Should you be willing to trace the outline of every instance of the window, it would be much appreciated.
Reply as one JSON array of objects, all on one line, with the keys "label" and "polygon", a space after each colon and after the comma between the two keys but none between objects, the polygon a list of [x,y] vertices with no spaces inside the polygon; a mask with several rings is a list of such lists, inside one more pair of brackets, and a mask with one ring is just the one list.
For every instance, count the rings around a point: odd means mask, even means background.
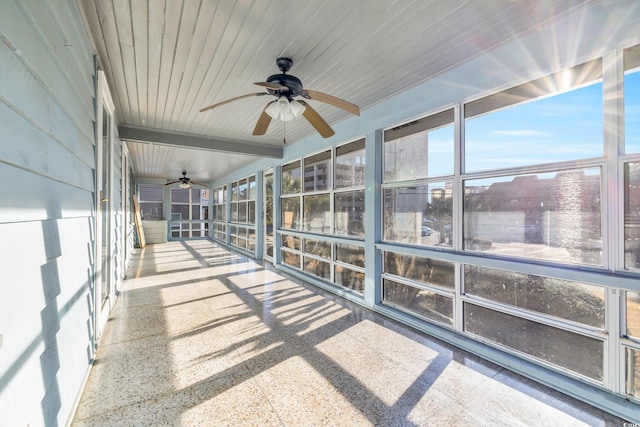
[{"label": "window", "polygon": [[624,69],[625,73],[624,80],[625,137],[625,153],[640,153],[640,45],[624,50]]},{"label": "window", "polygon": [[281,192],[283,195],[301,193],[301,169],[299,161],[296,161],[283,166],[282,167]]},{"label": "window", "polygon": [[453,326],[453,302],[455,282],[455,268],[453,263],[429,258],[393,252],[384,252],[383,257],[383,303],[411,313],[431,321],[449,326]]},{"label": "window", "polygon": [[364,279],[365,255],[363,247],[355,245],[339,243],[335,245],[334,272],[334,279],[335,283],[360,294],[364,293]]},{"label": "window", "polygon": [[281,227],[287,229],[293,229],[295,230],[300,228],[300,197],[290,197],[288,198],[283,198],[281,202],[282,222]]},{"label": "window", "polygon": [[171,188],[171,220],[170,224],[171,232],[171,237],[179,238],[202,237],[207,237],[207,232],[203,215],[203,211],[208,203],[202,196],[206,190],[191,188],[192,189],[175,188]]},{"label": "window", "polygon": [[505,313],[470,303],[464,303],[464,326],[466,331],[533,357],[537,359],[557,365],[598,381],[603,380],[604,346],[602,340],[582,334],[521,317]]},{"label": "window", "polygon": [[603,108],[602,85],[599,81],[602,75],[602,60],[595,60],[466,104],[464,112],[465,120],[465,172],[469,172],[597,157],[603,156]]},{"label": "window", "polygon": [[625,255],[624,262],[625,268],[630,269],[640,269],[640,162],[634,162],[625,164],[624,179],[624,188],[625,192],[624,197],[624,251]]},{"label": "window", "polygon": [[359,186],[364,186],[365,182],[365,140],[363,139],[344,145],[336,148],[335,185],[335,189]]},{"label": "window", "polygon": [[314,195],[304,196],[303,200],[304,202],[304,230],[313,233],[330,233],[331,227],[331,219],[330,194],[318,194]]},{"label": "window", "polygon": [[383,279],[383,297],[385,304],[392,305],[428,320],[451,326],[453,322],[453,299],[438,293],[387,279]]},{"label": "window", "polygon": [[553,173],[510,176],[464,181],[464,249],[502,255],[536,258],[576,264],[602,265],[601,204],[600,194],[601,176],[599,167]]},{"label": "window", "polygon": [[213,237],[218,240],[225,242],[226,240],[226,208],[227,186],[225,185],[216,188],[213,192],[213,222],[214,220],[213,229]]},{"label": "window", "polygon": [[320,152],[282,166],[281,193],[280,203],[281,209],[281,257],[282,263],[328,282],[334,283],[358,294],[364,293],[364,250],[359,244],[336,243],[334,239],[323,238],[323,235],[344,236],[351,241],[364,239],[364,206],[365,140],[361,139],[338,146],[334,149]]},{"label": "window", "polygon": [[365,194],[364,190],[355,190],[335,193],[334,210],[334,214],[335,234],[355,237],[363,239],[364,237],[365,206],[364,208],[365,198]]},{"label": "window", "polygon": [[230,244],[237,247],[251,252],[255,252],[256,235],[253,227],[242,226],[241,224],[254,225],[256,221],[256,211],[255,211],[257,191],[256,190],[256,179],[254,175],[231,183],[231,202],[230,206],[231,216],[230,223],[234,224],[230,229]]},{"label": "window", "polygon": [[601,329],[605,328],[605,291],[603,287],[582,283],[479,266],[465,265],[464,276],[464,293],[520,308],[590,326]]},{"label": "window", "polygon": [[452,243],[452,182],[415,183],[415,185],[395,187],[388,186],[383,189],[383,239],[387,241],[428,246],[443,246],[450,247]]},{"label": "window", "polygon": [[331,173],[330,169],[331,161],[331,151],[327,151],[308,157],[304,159],[304,192],[325,191],[329,190],[331,187],[331,181],[330,183]]},{"label": "window", "polygon": [[159,185],[141,184],[138,186],[140,207],[140,212],[142,219],[149,220],[157,220],[164,219],[163,206],[164,185]]},{"label": "window", "polygon": [[301,183],[301,161],[296,161],[282,166],[281,193],[281,228],[287,229],[300,230],[302,227],[301,220],[302,216],[300,195],[302,190]]},{"label": "window", "polygon": [[384,182],[412,180],[437,176],[454,174],[454,110],[450,109],[385,131],[384,136]]}]

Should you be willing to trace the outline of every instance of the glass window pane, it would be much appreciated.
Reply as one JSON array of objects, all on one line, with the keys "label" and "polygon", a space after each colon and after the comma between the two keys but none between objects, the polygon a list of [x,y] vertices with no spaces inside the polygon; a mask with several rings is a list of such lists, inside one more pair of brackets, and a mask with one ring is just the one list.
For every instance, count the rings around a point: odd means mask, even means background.
[{"label": "glass window pane", "polygon": [[603,379],[603,367],[604,347],[603,342],[599,340],[529,320],[513,316],[471,304],[464,303],[464,317],[465,331],[469,332],[545,361],[568,369],[599,381]]},{"label": "glass window pane", "polygon": [[325,241],[314,239],[304,239],[304,252],[307,253],[323,257],[324,258],[331,259],[331,243]]},{"label": "glass window pane", "polygon": [[334,279],[335,283],[342,286],[357,292],[361,294],[364,292],[364,273],[350,269],[339,265],[335,265],[335,277]]},{"label": "glass window pane", "polygon": [[139,202],[163,202],[164,186],[162,185],[141,184],[138,186],[139,196]]},{"label": "glass window pane", "polygon": [[362,139],[336,148],[335,188],[342,188],[356,186],[363,186],[365,181],[365,140]]},{"label": "glass window pane", "polygon": [[173,188],[171,188],[171,203],[189,203],[189,189]]},{"label": "glass window pane", "polygon": [[454,160],[454,111],[451,109],[446,111],[385,131],[384,140],[384,182],[416,179],[453,174]]},{"label": "glass window pane", "polygon": [[605,328],[605,293],[602,287],[575,282],[478,266],[465,265],[464,284],[465,294],[470,294],[549,315],[585,324],[599,328]]},{"label": "glass window pane", "polygon": [[246,223],[247,221],[247,203],[245,202],[240,202],[236,205],[238,206],[238,222],[241,223]]},{"label": "glass window pane", "polygon": [[334,206],[335,212],[334,234],[338,235],[343,235],[354,236],[364,238],[365,204],[365,190],[354,191],[336,193]]},{"label": "glass window pane", "polygon": [[282,221],[281,227],[288,229],[300,229],[300,197],[290,197],[281,199],[281,203],[282,207],[281,211],[282,213],[281,221]]},{"label": "glass window pane", "polygon": [[321,195],[304,196],[304,230],[314,233],[330,233],[331,221],[330,196],[329,194],[319,194]]},{"label": "glass window pane", "polygon": [[192,204],[191,207],[191,219],[194,220],[198,220],[202,219],[201,216],[201,211],[200,213],[201,208],[200,205],[196,205]]},{"label": "glass window pane", "polygon": [[296,161],[283,166],[282,167],[282,171],[281,192],[283,195],[290,194],[301,193],[301,172],[300,161]]},{"label": "glass window pane", "polygon": [[365,256],[364,247],[353,245],[344,244],[338,243],[336,246],[336,253],[335,257],[336,261],[345,263],[364,268],[365,266]]},{"label": "glass window pane", "polygon": [[600,190],[601,185],[599,168],[544,174],[505,177],[466,181],[464,188],[464,239],[465,249],[504,255],[546,259],[562,262],[595,265],[602,265],[601,207]]},{"label": "glass window pane", "polygon": [[383,294],[384,302],[391,303],[407,311],[415,314],[424,318],[449,325],[453,325],[453,299],[435,293],[392,281],[384,278],[383,283]]},{"label": "glass window pane", "polygon": [[324,191],[330,189],[330,181],[331,173],[330,169],[331,159],[331,151],[327,151],[309,157],[304,159],[304,192]]},{"label": "glass window pane", "polygon": [[247,199],[248,193],[247,180],[246,178],[241,180],[240,179],[238,186],[238,200],[242,201]]},{"label": "glass window pane", "polygon": [[164,218],[163,209],[163,202],[153,202],[155,203],[147,202],[140,202],[140,211],[142,219],[149,220],[158,220]]},{"label": "glass window pane", "polygon": [[296,268],[300,269],[301,256],[298,254],[290,252],[283,250],[281,250],[281,260],[283,264]]},{"label": "glass window pane", "polygon": [[465,105],[465,167],[467,172],[599,157],[603,156],[603,107],[602,84],[596,82],[601,79],[602,69],[601,60],[596,60],[478,100]]},{"label": "glass window pane", "polygon": [[425,283],[439,286],[450,289],[454,289],[455,283],[455,269],[453,263],[429,258],[390,252],[384,252],[384,271],[390,274]]},{"label": "glass window pane", "polygon": [[233,182],[231,185],[231,201],[238,201],[238,196],[239,198],[238,191],[238,182]]},{"label": "glass window pane", "polygon": [[247,223],[251,224],[255,224],[255,215],[256,217],[255,208],[255,201],[250,201],[249,203],[248,201],[248,206]]},{"label": "glass window pane", "polygon": [[232,203],[231,204],[231,222],[238,222],[238,203],[236,202]]},{"label": "glass window pane", "polygon": [[624,263],[626,269],[640,269],[640,163],[629,163],[625,165],[625,178],[624,187],[625,191],[624,198],[624,222],[625,244],[625,256]]},{"label": "glass window pane", "polygon": [[172,204],[171,207],[172,220],[188,220],[189,218],[189,206],[187,205],[176,205]]},{"label": "glass window pane", "polygon": [[383,192],[384,213],[383,236],[384,240],[432,246],[452,246],[451,226],[452,222],[452,182],[424,184],[407,187],[385,188]]},{"label": "glass window pane", "polygon": [[251,200],[256,200],[257,194],[256,177],[254,176],[250,176],[252,177],[249,177],[248,199]]},{"label": "glass window pane", "polygon": [[627,393],[640,398],[640,351],[635,350],[628,348],[625,349],[626,365],[626,379],[625,384]]},{"label": "glass window pane", "polygon": [[213,204],[219,204],[224,203],[224,200],[222,198],[222,187],[218,187],[214,189],[213,194]]},{"label": "glass window pane", "polygon": [[625,153],[640,153],[640,45],[624,50],[624,68],[625,72],[624,83],[624,106],[625,116],[624,120],[625,126]]},{"label": "glass window pane", "polygon": [[202,192],[206,191],[205,190],[199,189],[193,189],[192,187],[191,192],[191,203],[196,204],[200,204],[201,202],[202,197]]},{"label": "glass window pane", "polygon": [[322,261],[312,258],[308,257],[304,257],[304,271],[315,276],[325,279],[330,280],[330,263]]},{"label": "glass window pane", "polygon": [[281,243],[282,247],[291,248],[291,249],[300,250],[301,246],[301,239],[298,237],[290,235],[282,235]]},{"label": "glass window pane", "polygon": [[640,292],[626,291],[626,335],[633,337],[640,339]]}]

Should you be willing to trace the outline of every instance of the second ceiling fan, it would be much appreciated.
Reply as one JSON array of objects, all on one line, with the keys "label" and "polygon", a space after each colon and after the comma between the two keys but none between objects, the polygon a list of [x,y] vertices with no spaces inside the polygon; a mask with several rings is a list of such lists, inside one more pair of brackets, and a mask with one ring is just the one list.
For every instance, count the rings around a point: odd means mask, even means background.
[{"label": "second ceiling fan", "polygon": [[283,121],[288,121],[301,115],[319,132],[322,137],[327,138],[335,134],[334,130],[328,124],[309,104],[302,100],[297,100],[293,98],[300,96],[306,99],[314,100],[332,105],[359,116],[360,111],[358,106],[342,99],[320,92],[304,89],[301,81],[296,77],[287,73],[294,62],[289,58],[277,58],[276,63],[282,74],[271,75],[265,82],[257,82],[253,84],[267,88],[267,92],[250,93],[226,100],[201,109],[200,112],[204,112],[231,102],[245,98],[257,96],[270,95],[275,96],[277,99],[268,103],[263,110],[253,131],[253,135],[264,135],[272,119],[279,119]]}]

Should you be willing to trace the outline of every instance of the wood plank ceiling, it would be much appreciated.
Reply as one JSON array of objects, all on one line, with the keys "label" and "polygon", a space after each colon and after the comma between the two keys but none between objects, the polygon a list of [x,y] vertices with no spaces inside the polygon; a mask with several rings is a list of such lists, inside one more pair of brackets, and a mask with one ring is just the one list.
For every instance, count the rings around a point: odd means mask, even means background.
[{"label": "wood plank ceiling", "polygon": [[[279,73],[274,60],[282,56],[291,57],[294,63],[290,73],[301,79],[305,88],[334,95],[359,105],[362,110],[520,36],[539,29],[548,23],[597,0],[536,1],[514,0],[304,0],[79,0],[98,53],[100,65],[105,71],[121,125],[281,146],[283,135],[282,122],[272,122],[265,136],[252,136],[252,130],[262,110],[271,97],[250,97],[201,114],[200,108],[237,96],[261,91],[253,82],[265,81],[269,75]],[[131,143],[130,148],[135,174],[140,177],[173,178],[186,168],[193,180],[209,182],[255,160],[254,156],[178,148],[164,145]],[[287,144],[294,143],[316,132],[308,122],[300,118],[286,124]],[[346,111],[315,101],[308,101],[330,125],[350,117]]]}]

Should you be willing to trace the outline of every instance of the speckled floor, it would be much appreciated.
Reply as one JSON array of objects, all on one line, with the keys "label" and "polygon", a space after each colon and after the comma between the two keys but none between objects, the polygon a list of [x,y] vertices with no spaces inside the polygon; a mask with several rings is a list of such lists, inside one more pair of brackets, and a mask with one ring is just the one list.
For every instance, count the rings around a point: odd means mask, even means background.
[{"label": "speckled floor", "polygon": [[147,246],[134,261],[100,342],[97,356],[73,422],[73,426],[370,426],[621,426],[623,421],[355,305],[219,247],[208,241],[189,241]]}]

